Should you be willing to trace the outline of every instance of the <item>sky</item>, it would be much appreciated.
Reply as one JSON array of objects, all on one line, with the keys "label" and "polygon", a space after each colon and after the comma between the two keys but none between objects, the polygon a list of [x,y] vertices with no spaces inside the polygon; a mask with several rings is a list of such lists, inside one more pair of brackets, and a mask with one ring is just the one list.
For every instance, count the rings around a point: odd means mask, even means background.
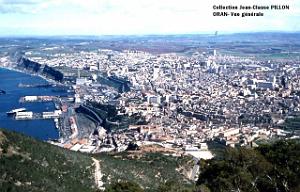
[{"label": "sky", "polygon": [[[291,32],[300,31],[300,0],[0,0],[0,36],[21,36],[48,35],[52,36],[57,35],[136,35],[159,34],[190,34],[213,33],[218,30],[221,33],[249,32],[266,31],[284,31]],[[281,10],[263,11],[265,15],[262,17],[213,17],[213,5],[247,5],[251,6],[255,4],[267,6],[274,5],[289,5],[290,10]]]}]

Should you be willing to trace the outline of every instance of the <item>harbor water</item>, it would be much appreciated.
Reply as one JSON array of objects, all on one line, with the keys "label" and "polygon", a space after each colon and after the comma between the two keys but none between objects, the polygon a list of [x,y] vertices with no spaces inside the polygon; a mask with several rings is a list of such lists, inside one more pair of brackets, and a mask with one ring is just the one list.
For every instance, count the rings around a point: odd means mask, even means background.
[{"label": "harbor water", "polygon": [[59,135],[58,129],[56,129],[53,119],[41,120],[16,120],[11,116],[7,116],[6,112],[16,108],[24,107],[29,111],[37,112],[38,113],[46,111],[54,111],[55,109],[53,102],[47,102],[20,103],[19,100],[22,97],[32,95],[40,96],[45,95],[57,95],[58,93],[54,91],[52,87],[26,87],[26,88],[17,86],[21,83],[24,84],[44,84],[48,82],[40,77],[14,71],[6,69],[0,68],[0,89],[5,91],[6,94],[0,94],[0,128],[3,128],[16,131],[35,138],[41,140],[58,139]]}]

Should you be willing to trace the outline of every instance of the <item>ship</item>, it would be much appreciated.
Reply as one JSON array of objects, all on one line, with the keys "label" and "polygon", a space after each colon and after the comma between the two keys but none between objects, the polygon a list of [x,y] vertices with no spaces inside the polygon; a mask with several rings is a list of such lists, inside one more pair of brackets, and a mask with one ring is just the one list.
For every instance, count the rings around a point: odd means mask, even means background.
[{"label": "ship", "polygon": [[17,113],[17,112],[21,112],[26,111],[26,108],[16,108],[18,109],[14,109],[12,110],[7,112],[7,115],[13,115]]}]

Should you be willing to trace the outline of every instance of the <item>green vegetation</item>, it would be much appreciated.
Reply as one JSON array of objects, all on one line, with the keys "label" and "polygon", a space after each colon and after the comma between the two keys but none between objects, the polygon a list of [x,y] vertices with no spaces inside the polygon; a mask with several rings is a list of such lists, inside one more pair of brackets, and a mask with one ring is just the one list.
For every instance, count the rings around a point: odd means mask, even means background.
[{"label": "green vegetation", "polygon": [[101,169],[105,176],[104,175],[103,181],[106,183],[114,183],[110,181],[133,181],[144,187],[143,188],[147,191],[157,191],[159,187],[163,186],[167,182],[174,181],[179,186],[184,185],[191,186],[190,182],[183,176],[184,172],[190,170],[193,165],[193,160],[189,157],[175,157],[158,153],[119,153],[114,155],[110,154],[100,154],[96,156],[100,161]]},{"label": "green vegetation", "polygon": [[[73,191],[88,192],[99,191],[95,186],[94,174],[95,168],[92,160],[91,155],[74,152],[43,142],[37,141],[30,137],[24,136],[20,134],[2,129],[0,129],[0,191],[33,191],[50,191],[48,192]],[[100,161],[100,168],[103,175],[102,180],[105,184],[107,191],[128,191],[132,192],[137,191],[164,191],[170,183],[175,183],[171,185],[176,187],[177,191],[184,191],[182,189],[193,187],[187,179],[185,175],[193,167],[193,160],[189,157],[174,157],[157,153],[138,152],[131,152],[111,154],[104,154],[92,155]]]},{"label": "green vegetation", "polygon": [[300,130],[300,117],[296,117],[294,118],[288,118],[283,125],[283,127],[284,129],[293,131],[294,130]]},{"label": "green vegetation", "polygon": [[49,191],[53,192],[58,191],[94,191],[94,183],[92,161],[90,157],[86,155],[65,150],[47,143],[37,141],[31,138],[12,132],[1,129],[0,130],[0,191]]},{"label": "green vegetation", "polygon": [[115,88],[117,90],[118,90],[120,86],[119,84],[112,81],[106,78],[107,75],[102,75],[98,77],[98,82],[104,85],[105,85]]},{"label": "green vegetation", "polygon": [[111,105],[107,105],[94,102],[90,102],[88,106],[92,106],[94,111],[99,115],[101,119],[111,118],[116,117],[118,112],[115,106]]},{"label": "green vegetation", "polygon": [[[143,125],[147,124],[144,117],[141,116],[137,114],[135,114],[130,116],[126,115],[120,115],[113,117],[115,118],[110,118],[108,119],[110,120],[108,121],[105,121],[104,127],[111,130],[124,129],[129,127],[129,125]],[[110,123],[109,121],[111,121],[112,122],[117,122],[117,124],[115,123]]]},{"label": "green vegetation", "polygon": [[227,146],[219,141],[209,141],[207,142],[208,148],[208,149],[216,156],[214,157],[218,159],[223,157],[225,152],[226,147]]},{"label": "green vegetation", "polygon": [[111,105],[106,105],[98,103],[93,102],[88,104],[93,107],[93,111],[97,113],[104,121],[102,126],[107,129],[110,130],[122,129],[127,128],[131,125],[141,125],[146,124],[145,118],[138,114],[135,114],[131,116],[127,115],[117,115],[118,111],[115,106]]},{"label": "green vegetation", "polygon": [[[300,192],[300,140],[281,140],[268,144],[263,144],[259,147],[254,149],[240,148],[226,148],[222,150],[219,146],[217,158],[200,161],[201,172],[196,185],[186,179],[193,166],[193,160],[189,157],[178,157],[142,151],[92,155],[99,160],[106,192],[197,192],[226,192],[230,191],[251,192]],[[100,191],[95,187],[94,178],[94,165],[90,155],[70,151],[12,132],[0,129],[0,191],[81,191]]]},{"label": "green vegetation", "polygon": [[168,181],[164,183],[159,185],[159,187],[153,190],[142,189],[137,183],[126,181],[121,181],[123,182],[119,182],[109,185],[104,192],[143,192],[147,191],[160,192],[210,192],[209,189],[204,186],[182,185],[176,181]]},{"label": "green vegetation", "polygon": [[108,188],[104,191],[107,192],[143,192],[143,189],[137,184],[133,182],[119,182],[115,183],[107,187]]},{"label": "green vegetation", "polygon": [[285,192],[296,192],[300,191],[300,145],[299,141],[287,141],[281,140],[271,145],[267,144],[261,146],[256,149],[236,148],[238,149],[227,148],[223,157],[200,162],[201,170],[200,176],[197,185],[205,186],[213,192],[225,191],[266,192],[280,191]]}]

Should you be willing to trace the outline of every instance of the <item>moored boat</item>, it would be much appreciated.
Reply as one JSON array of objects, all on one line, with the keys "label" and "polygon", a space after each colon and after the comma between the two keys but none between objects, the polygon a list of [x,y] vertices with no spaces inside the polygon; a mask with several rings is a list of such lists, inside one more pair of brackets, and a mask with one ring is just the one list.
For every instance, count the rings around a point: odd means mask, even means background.
[{"label": "moored boat", "polygon": [[26,108],[16,108],[18,109],[14,109],[12,110],[7,112],[7,115],[13,115],[17,113],[17,112],[21,112],[26,111]]}]

